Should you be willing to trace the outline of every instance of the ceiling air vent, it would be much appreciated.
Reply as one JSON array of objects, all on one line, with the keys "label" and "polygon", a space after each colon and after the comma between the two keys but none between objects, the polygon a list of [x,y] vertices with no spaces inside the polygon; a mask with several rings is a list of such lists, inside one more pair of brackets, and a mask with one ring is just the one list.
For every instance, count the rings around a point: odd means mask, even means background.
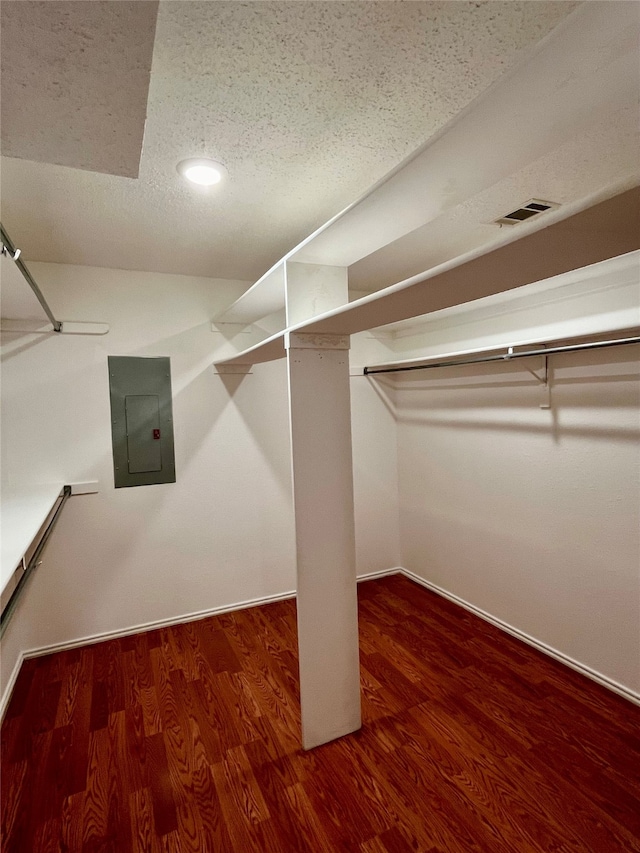
[{"label": "ceiling air vent", "polygon": [[517,209],[495,220],[496,224],[515,224],[526,220],[545,212],[549,210],[557,209],[560,205],[558,203],[536,199],[532,199]]}]

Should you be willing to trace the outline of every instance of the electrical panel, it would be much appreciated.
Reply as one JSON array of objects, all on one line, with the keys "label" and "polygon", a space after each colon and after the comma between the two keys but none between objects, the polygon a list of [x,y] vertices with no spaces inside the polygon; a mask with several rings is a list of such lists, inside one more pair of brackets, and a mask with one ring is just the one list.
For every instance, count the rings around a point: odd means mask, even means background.
[{"label": "electrical panel", "polygon": [[108,356],[111,411],[112,440],[115,488],[176,482],[175,468],[170,361],[166,356],[153,358]]}]

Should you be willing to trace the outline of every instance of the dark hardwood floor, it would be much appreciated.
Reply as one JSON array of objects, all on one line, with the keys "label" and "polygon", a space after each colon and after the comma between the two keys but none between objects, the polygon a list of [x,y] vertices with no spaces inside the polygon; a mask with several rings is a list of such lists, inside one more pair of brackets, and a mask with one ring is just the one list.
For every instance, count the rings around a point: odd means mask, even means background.
[{"label": "dark hardwood floor", "polygon": [[5,853],[107,853],[227,853],[319,853],[326,850],[365,853],[524,853],[530,851],[597,853],[640,851],[640,709],[404,578],[395,575],[359,586],[364,726],[360,732],[305,754],[300,748],[294,601],[282,602],[25,661],[2,730],[2,824]]}]

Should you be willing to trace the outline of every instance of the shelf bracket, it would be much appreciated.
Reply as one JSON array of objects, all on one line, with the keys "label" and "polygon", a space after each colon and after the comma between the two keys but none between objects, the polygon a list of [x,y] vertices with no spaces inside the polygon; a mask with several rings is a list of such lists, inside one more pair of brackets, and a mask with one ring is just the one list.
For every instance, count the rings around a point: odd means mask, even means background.
[{"label": "shelf bracket", "polygon": [[528,372],[534,377],[541,386],[542,398],[539,405],[541,409],[551,409],[551,398],[550,393],[548,355],[544,355],[542,368],[538,370],[533,369],[527,365],[523,365]]},{"label": "shelf bracket", "polygon": [[[551,404],[549,378],[548,359],[549,355],[543,354],[543,364],[541,370],[536,370],[525,364],[524,367],[537,381],[541,387],[542,397],[539,407],[542,409],[551,409]],[[513,346],[509,346],[507,353],[503,356],[505,360],[510,360],[515,354]],[[544,344],[540,346],[544,347]]]},{"label": "shelf bracket", "polygon": [[544,363],[541,371],[537,371],[533,369],[527,365],[523,365],[528,372],[542,385],[548,386],[548,356],[544,356]]}]

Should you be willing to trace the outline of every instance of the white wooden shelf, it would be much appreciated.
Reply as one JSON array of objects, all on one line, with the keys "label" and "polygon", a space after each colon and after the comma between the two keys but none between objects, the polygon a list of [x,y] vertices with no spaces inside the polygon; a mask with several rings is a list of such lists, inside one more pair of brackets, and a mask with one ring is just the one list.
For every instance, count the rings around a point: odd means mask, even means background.
[{"label": "white wooden shelf", "polygon": [[60,496],[63,489],[62,483],[36,485],[28,488],[13,488],[3,484],[0,521],[1,541],[0,559],[1,591],[3,593],[12,580],[16,569],[29,550]]},{"label": "white wooden shelf", "polygon": [[228,308],[215,318],[214,322],[227,323],[244,323],[249,324],[284,308],[285,302],[285,263],[284,258],[267,272],[246,291]]},{"label": "white wooden shelf", "polygon": [[284,338],[285,332],[281,331],[273,335],[258,343],[251,346],[232,356],[215,361],[216,366],[231,365],[251,365],[279,359],[284,357],[286,353],[284,347]]},{"label": "white wooden shelf", "polygon": [[[512,181],[517,174],[570,140],[578,139],[594,127],[613,122],[617,111],[637,102],[637,58],[630,35],[639,29],[636,16],[622,5],[615,15],[603,12],[596,4],[585,4],[571,16],[571,26],[558,27],[528,58],[516,66],[428,142],[352,204],[306,238],[215,319],[221,322],[251,323],[285,308],[287,265],[291,262],[347,268],[372,255],[386,269],[424,269],[432,264],[410,239],[435,221],[491,189]],[[577,211],[565,206],[513,227],[516,239],[563,219]],[[354,331],[351,321],[362,327],[356,317],[380,314],[376,309],[364,311],[362,299],[347,305],[347,299],[338,311],[344,315],[343,332]],[[376,295],[388,309],[392,289],[411,291],[411,278],[379,291]],[[495,225],[483,238],[484,251],[502,244],[502,234]],[[611,47],[622,34],[630,47],[609,56]],[[415,252],[410,267],[406,265],[409,252]],[[524,199],[513,198],[515,208]],[[399,307],[398,315],[411,316]],[[593,195],[587,200],[590,205],[597,200]],[[567,57],[571,57],[571,69],[567,68]],[[462,257],[456,265],[470,260]],[[260,353],[252,346],[254,358]],[[428,277],[421,273],[420,282]]]},{"label": "white wooden shelf", "polygon": [[524,237],[521,231],[508,231],[500,246],[490,251],[479,249],[399,283],[293,326],[231,356],[215,360],[216,364],[255,364],[285,356],[284,337],[287,331],[348,335],[417,317],[462,303],[469,302],[576,270],[610,258],[636,251],[640,246],[640,236],[633,230],[614,227],[618,221],[634,221],[640,197],[640,189],[636,188],[590,207],[585,204],[565,206],[552,224],[533,223]]}]

